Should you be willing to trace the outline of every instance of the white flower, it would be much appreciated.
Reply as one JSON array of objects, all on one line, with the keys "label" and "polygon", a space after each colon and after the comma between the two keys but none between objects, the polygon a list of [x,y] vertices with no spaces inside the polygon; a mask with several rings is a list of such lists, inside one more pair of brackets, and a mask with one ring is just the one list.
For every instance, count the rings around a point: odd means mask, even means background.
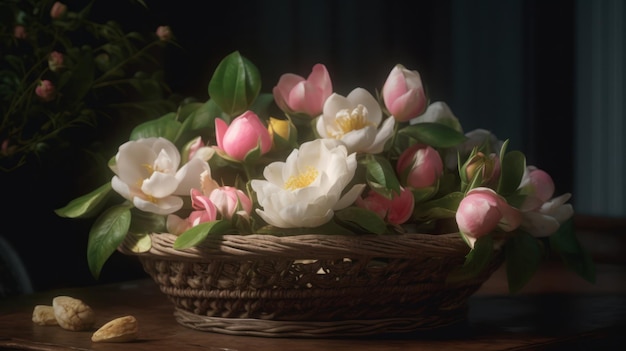
[{"label": "white flower", "polygon": [[538,209],[534,211],[523,212],[523,218],[521,226],[523,228],[529,233],[536,237],[543,237],[548,236],[557,231],[562,223],[571,218],[574,212],[573,208],[571,204],[566,203],[571,197],[571,193],[567,193],[554,198],[546,202]]},{"label": "white flower", "polygon": [[345,146],[336,140],[326,139],[317,139],[301,145],[300,149],[293,150],[285,162],[274,162],[265,167],[263,174],[266,180],[252,180],[251,185],[256,194],[261,209],[256,210],[257,214],[269,224],[280,228],[317,227],[330,221],[336,210],[342,209],[352,204],[365,188],[364,184],[355,185],[346,193],[342,197],[342,192],[352,179],[357,166],[355,153],[349,155]]},{"label": "white flower", "polygon": [[393,117],[389,117],[381,124],[383,116],[381,108],[376,99],[366,90],[362,88],[356,88],[346,97],[333,93],[326,101],[323,108],[323,113],[317,120],[316,130],[321,137],[340,140],[345,144],[349,152],[378,153],[382,152],[386,141],[392,136],[395,121]]},{"label": "white flower", "polygon": [[122,196],[130,201],[140,210],[162,215],[173,213],[182,207],[183,201],[178,195],[189,195],[191,188],[196,188],[200,186],[200,174],[204,171],[210,171],[208,164],[200,158],[193,158],[179,169],[181,158],[179,151],[173,143],[164,138],[146,138],[127,142],[121,145],[115,158],[116,162],[111,168],[116,175],[112,179],[112,188]]}]

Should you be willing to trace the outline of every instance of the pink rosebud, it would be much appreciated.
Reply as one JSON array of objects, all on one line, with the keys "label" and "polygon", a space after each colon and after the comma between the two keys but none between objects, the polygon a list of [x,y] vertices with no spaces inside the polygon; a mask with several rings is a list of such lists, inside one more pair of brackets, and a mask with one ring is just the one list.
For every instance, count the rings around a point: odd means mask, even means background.
[{"label": "pink rosebud", "polygon": [[426,109],[427,105],[427,101],[420,74],[416,71],[408,70],[402,64],[397,64],[390,73],[382,88],[382,93],[384,102],[387,109],[394,117],[399,122],[405,122],[422,114]]},{"label": "pink rosebud", "polygon": [[212,203],[217,207],[218,211],[224,218],[231,219],[234,214],[238,213],[244,217],[248,217],[252,210],[252,203],[248,196],[241,190],[237,188],[229,186],[222,186],[211,191],[209,198]]},{"label": "pink rosebud", "polygon": [[58,1],[53,4],[50,13],[51,18],[56,19],[61,18],[67,11],[67,7],[66,5]]},{"label": "pink rosebud", "polygon": [[243,161],[248,153],[259,146],[262,154],[268,153],[272,146],[272,140],[267,128],[253,111],[248,110],[233,120],[229,126],[221,118],[216,118],[215,122],[217,146],[229,156],[239,161]]},{"label": "pink rosebud", "polygon": [[555,185],[551,176],[546,172],[534,166],[528,166],[526,169],[519,187],[526,196],[522,209],[526,211],[538,209],[540,207],[546,202],[551,199],[555,191]]},{"label": "pink rosebud", "polygon": [[26,39],[27,37],[26,29],[25,28],[23,25],[16,25],[14,28],[14,37],[18,39]]},{"label": "pink rosebud", "polygon": [[332,83],[328,72],[326,68],[323,64],[315,64],[307,79],[295,74],[288,73],[281,76],[278,83],[273,89],[273,94],[276,102],[280,109],[287,113],[300,113],[315,117],[321,114],[326,100],[332,93]]},{"label": "pink rosebud", "polygon": [[54,51],[50,53],[48,60],[48,65],[51,71],[55,72],[64,67],[64,56],[61,52]]},{"label": "pink rosebud", "polygon": [[504,198],[499,195],[492,189],[484,187],[478,187],[469,191],[460,203],[456,213],[456,221],[460,230],[470,241],[472,248],[475,240],[492,232],[497,228],[507,231],[511,231],[517,228],[521,223],[522,218],[520,212],[508,204]]},{"label": "pink rosebud", "polygon": [[439,153],[433,148],[424,144],[415,144],[403,152],[400,156],[396,165],[396,169],[403,183],[407,186],[416,189],[424,188],[432,186],[437,182],[443,171],[443,162]]},{"label": "pink rosebud", "polygon": [[413,213],[414,207],[414,198],[412,192],[402,187],[400,195],[394,194],[391,200],[373,190],[370,190],[365,198],[359,197],[356,201],[357,206],[374,212],[381,218],[385,220],[390,224],[399,225],[404,223],[410,219]]},{"label": "pink rosebud", "polygon": [[156,31],[156,34],[159,39],[163,41],[167,41],[172,39],[173,38],[173,34],[170,27],[168,26],[159,26]]},{"label": "pink rosebud", "polygon": [[54,100],[56,93],[54,85],[48,80],[41,80],[35,90],[36,95],[42,100],[46,102],[48,102]]}]

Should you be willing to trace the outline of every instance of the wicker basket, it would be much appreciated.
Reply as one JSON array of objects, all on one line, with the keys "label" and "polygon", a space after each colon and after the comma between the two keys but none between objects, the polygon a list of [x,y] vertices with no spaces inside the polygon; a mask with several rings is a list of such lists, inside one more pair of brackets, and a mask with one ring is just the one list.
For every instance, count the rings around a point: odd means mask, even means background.
[{"label": "wicker basket", "polygon": [[123,253],[138,256],[145,270],[174,304],[176,320],[181,324],[199,330],[229,334],[280,337],[314,337],[349,336],[430,330],[463,322],[467,315],[467,300],[502,263],[502,255],[497,255],[480,276],[454,284],[445,284],[447,275],[462,264],[469,249],[458,234],[431,235],[427,234],[410,234],[387,236],[358,236],[306,235],[287,237],[264,235],[228,235],[206,241],[199,247],[176,251],[172,246],[176,237],[170,234],[151,234],[152,246],[149,252],[135,253],[130,248],[131,242],[124,242],[119,249]]}]

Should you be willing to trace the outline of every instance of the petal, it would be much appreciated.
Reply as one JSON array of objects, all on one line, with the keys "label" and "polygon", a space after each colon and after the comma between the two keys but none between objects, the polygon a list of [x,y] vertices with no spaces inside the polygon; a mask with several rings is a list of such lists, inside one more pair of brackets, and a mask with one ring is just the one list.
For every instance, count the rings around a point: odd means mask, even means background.
[{"label": "petal", "polygon": [[392,136],[394,132],[395,123],[395,119],[392,117],[388,117],[383,123],[381,127],[377,133],[374,142],[368,147],[363,152],[376,154],[384,151],[384,147],[386,143]]},{"label": "petal", "polygon": [[382,111],[378,101],[374,98],[372,94],[365,89],[361,88],[356,88],[348,94],[347,99],[351,103],[350,110],[360,104],[364,106],[367,110],[367,120],[376,126],[378,126],[382,120]]},{"label": "petal", "polygon": [[366,186],[365,184],[356,184],[346,193],[345,193],[333,207],[335,211],[343,209],[353,204],[356,200],[362,193]]}]

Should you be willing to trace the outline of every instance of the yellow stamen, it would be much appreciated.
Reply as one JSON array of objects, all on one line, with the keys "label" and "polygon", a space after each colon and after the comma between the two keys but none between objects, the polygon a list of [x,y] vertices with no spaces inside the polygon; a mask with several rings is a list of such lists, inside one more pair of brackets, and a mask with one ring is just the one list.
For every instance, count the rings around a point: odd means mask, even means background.
[{"label": "yellow stamen", "polygon": [[284,183],[284,188],[288,190],[293,190],[305,187],[311,184],[317,177],[319,173],[315,168],[309,166],[305,172],[296,176],[292,176]]},{"label": "yellow stamen", "polygon": [[339,127],[339,131],[336,131],[333,136],[336,138],[340,138],[344,135],[354,130],[359,130],[369,126],[373,125],[367,118],[367,109],[363,105],[359,104],[356,108],[350,111],[346,109],[338,112],[335,121],[336,125]]}]

